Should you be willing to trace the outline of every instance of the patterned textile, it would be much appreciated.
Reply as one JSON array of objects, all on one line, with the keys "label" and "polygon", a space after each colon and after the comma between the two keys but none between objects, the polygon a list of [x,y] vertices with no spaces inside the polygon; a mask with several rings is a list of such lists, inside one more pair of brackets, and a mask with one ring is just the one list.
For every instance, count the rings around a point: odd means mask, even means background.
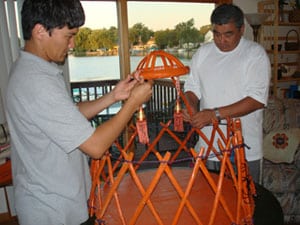
[{"label": "patterned textile", "polygon": [[264,112],[264,119],[263,123],[264,133],[267,134],[271,132],[271,131],[283,129],[294,128],[300,128],[300,100],[298,99],[286,99],[270,98],[267,106]]},{"label": "patterned textile", "polygon": [[8,143],[9,143],[10,139],[9,130],[8,132],[8,127],[7,123],[3,123],[5,124],[0,124],[0,145],[4,145]]},{"label": "patterned textile", "polygon": [[[298,147],[294,148],[292,153],[292,157],[287,160],[286,162],[282,163],[283,160],[273,159],[271,155],[265,157],[263,168],[263,186],[272,192],[279,202],[284,212],[285,223],[300,222],[300,153],[299,136],[295,135],[291,135],[292,128],[300,128],[300,99],[279,99],[273,98],[269,100],[268,105],[264,112],[264,137],[270,136],[275,137],[277,133],[282,134],[284,130],[289,138],[293,138],[289,141],[298,142]],[[264,151],[270,151],[270,149],[264,149]],[[286,146],[284,142],[279,143]],[[264,146],[267,148],[267,146],[264,142]],[[266,158],[273,160],[271,161],[267,160]],[[282,137],[278,137],[280,138],[285,139]]]},{"label": "patterned textile", "polygon": [[272,131],[264,137],[263,144],[264,158],[273,162],[278,163],[291,163],[294,161],[294,157],[298,146],[299,145],[300,135],[300,129],[298,128],[288,128],[290,129]]},{"label": "patterned textile", "polygon": [[[276,164],[269,161],[265,160],[264,167],[264,185],[268,184],[268,189],[272,192],[280,192],[284,191],[293,192],[300,192],[300,170],[293,164],[286,164],[284,163]],[[297,149],[300,150],[300,148]]]},{"label": "patterned textile", "polygon": [[8,131],[8,127],[7,123],[3,123],[5,124],[0,124],[0,165],[6,162],[6,159],[10,157],[10,136]]}]

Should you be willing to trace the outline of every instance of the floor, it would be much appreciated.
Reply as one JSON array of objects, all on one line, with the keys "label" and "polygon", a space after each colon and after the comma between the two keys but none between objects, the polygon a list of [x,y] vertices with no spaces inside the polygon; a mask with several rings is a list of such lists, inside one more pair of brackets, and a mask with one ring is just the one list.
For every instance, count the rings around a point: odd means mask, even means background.
[{"label": "floor", "polygon": [[[19,225],[16,219],[14,220],[13,220],[9,222],[4,222],[0,223],[0,225]],[[285,224],[288,225],[300,225],[300,224]]]},{"label": "floor", "polygon": [[[11,221],[5,222],[0,222],[0,225],[19,225],[19,224],[16,218],[12,219]],[[259,224],[267,224],[269,225],[268,223],[264,223],[263,221],[259,221]],[[287,225],[300,225],[300,224],[284,224]],[[184,164],[186,165],[187,163],[185,162]],[[265,218],[265,216],[263,216],[261,217]],[[270,224],[270,225],[274,225],[275,224]]]},{"label": "floor", "polygon": [[17,219],[15,218],[14,218],[10,221],[4,222],[0,222],[0,225],[18,225]]}]

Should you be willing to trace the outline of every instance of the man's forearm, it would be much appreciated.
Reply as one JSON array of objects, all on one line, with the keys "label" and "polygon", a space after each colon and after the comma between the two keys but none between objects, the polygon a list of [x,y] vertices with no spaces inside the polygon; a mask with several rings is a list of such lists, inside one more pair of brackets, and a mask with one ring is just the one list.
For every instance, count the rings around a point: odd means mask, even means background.
[{"label": "man's forearm", "polygon": [[259,102],[254,99],[250,97],[246,97],[246,98],[232,104],[225,106],[220,106],[218,109],[220,113],[220,116],[222,119],[230,117],[230,118],[239,117],[246,115],[252,112],[262,108],[264,107],[264,104]]},{"label": "man's forearm", "polygon": [[190,109],[194,112],[197,112],[199,109],[199,100],[197,96],[192,92],[191,91],[187,91],[186,93],[185,91],[185,96],[188,102],[190,107],[192,108]]},{"label": "man's forearm", "polygon": [[113,96],[111,92],[103,96],[98,99],[90,101],[80,102],[77,105],[79,109],[79,110],[87,119],[91,119],[92,118],[105,109],[114,103],[115,103],[115,98],[114,100]]}]

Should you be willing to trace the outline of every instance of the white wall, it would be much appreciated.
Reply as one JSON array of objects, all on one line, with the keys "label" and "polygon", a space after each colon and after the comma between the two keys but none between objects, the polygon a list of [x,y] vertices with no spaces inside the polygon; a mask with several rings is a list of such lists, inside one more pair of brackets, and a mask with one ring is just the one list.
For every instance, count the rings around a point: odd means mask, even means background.
[{"label": "white wall", "polygon": [[[246,13],[256,13],[258,11],[257,8],[257,3],[261,0],[233,0],[233,3],[240,7],[246,15]],[[245,22],[246,27],[245,28],[245,32],[244,36],[248,39],[253,40],[252,28],[251,28],[247,22]]]}]

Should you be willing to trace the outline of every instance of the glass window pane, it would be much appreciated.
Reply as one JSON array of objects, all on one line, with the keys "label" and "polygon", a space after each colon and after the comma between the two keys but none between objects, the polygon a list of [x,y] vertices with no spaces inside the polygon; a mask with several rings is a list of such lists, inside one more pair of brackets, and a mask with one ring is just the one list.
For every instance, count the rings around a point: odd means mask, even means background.
[{"label": "glass window pane", "polygon": [[[131,71],[134,71],[141,60],[147,52],[157,49],[162,49],[178,56],[185,65],[189,65],[191,56],[201,43],[209,38],[200,37],[200,40],[187,39],[180,39],[176,38],[176,32],[181,26],[188,25],[192,31],[203,32],[202,27],[209,24],[210,14],[215,6],[214,3],[202,3],[158,2],[144,2],[128,1],[129,42],[131,55],[130,59]],[[86,22],[80,30],[80,38],[82,45],[76,43],[76,51],[69,56],[70,78],[71,82],[80,81],[115,79],[120,79],[120,69],[118,51],[118,28],[116,2],[112,1],[81,1],[86,14]],[[155,39],[161,35],[168,31],[169,39],[167,43]],[[86,50],[88,52],[86,57]]]},{"label": "glass window pane", "polygon": [[130,46],[131,58],[131,71],[134,71],[139,62],[144,56],[146,54],[155,49],[162,49],[178,57],[185,65],[189,65],[191,57],[196,50],[203,42],[211,40],[211,35],[209,30],[210,20],[210,15],[215,6],[215,3],[199,3],[177,2],[155,2],[149,1],[145,2],[133,1],[128,1],[128,15]]},{"label": "glass window pane", "polygon": [[86,20],[84,25],[80,29],[78,36],[85,40],[78,43],[76,40],[76,51],[69,55],[69,62],[70,78],[71,82],[78,81],[104,80],[111,79],[120,79],[119,59],[117,47],[118,41],[118,33],[116,3],[112,1],[81,1],[83,7],[85,12]]}]

